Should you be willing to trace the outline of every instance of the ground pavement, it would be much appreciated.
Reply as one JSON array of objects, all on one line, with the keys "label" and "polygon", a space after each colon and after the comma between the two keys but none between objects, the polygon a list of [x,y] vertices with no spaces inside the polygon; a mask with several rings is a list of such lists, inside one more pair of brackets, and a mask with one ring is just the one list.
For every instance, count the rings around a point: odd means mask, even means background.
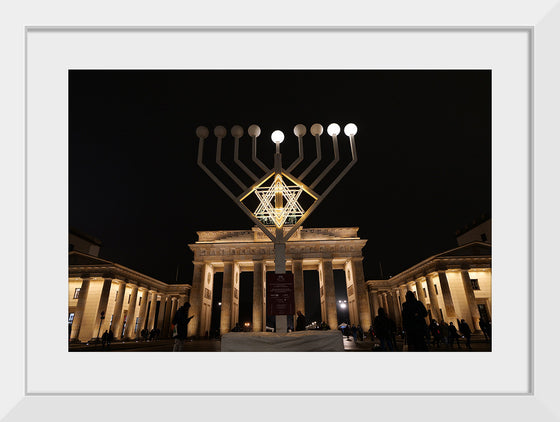
[{"label": "ground pavement", "polygon": [[[80,351],[87,352],[102,352],[106,351],[117,352],[167,352],[172,351],[174,342],[171,338],[148,342],[140,341],[114,342],[108,347],[103,348],[100,343],[74,344],[69,345],[69,351],[76,352]],[[485,340],[482,334],[474,334],[471,339],[472,349],[466,349],[464,338],[460,340],[461,349],[457,349],[456,344],[450,350],[443,344],[438,348],[434,347],[430,347],[430,351],[443,352],[470,352],[491,351],[491,343]],[[202,340],[185,341],[184,352],[220,352],[220,340],[214,340],[202,339]],[[379,341],[377,339],[373,342],[369,340],[354,342],[353,338],[343,338],[345,352],[378,352]],[[402,351],[406,348],[402,339],[397,337],[397,351]],[[372,350],[375,346],[376,350]]]}]

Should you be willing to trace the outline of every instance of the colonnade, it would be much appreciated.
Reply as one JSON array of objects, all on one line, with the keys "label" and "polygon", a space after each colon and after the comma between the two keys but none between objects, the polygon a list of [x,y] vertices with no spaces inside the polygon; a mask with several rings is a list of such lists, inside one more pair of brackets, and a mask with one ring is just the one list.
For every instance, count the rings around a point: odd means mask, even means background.
[{"label": "colonnade", "polygon": [[[223,272],[223,282],[221,300],[220,333],[223,334],[230,331],[239,319],[239,277],[241,272],[253,272],[253,288],[252,331],[261,332],[266,330],[266,272],[274,270],[274,262],[264,259],[258,259],[238,261],[226,257],[220,261],[195,261],[190,301],[193,318],[188,327],[190,336],[206,336],[210,331],[210,319],[212,310],[213,282],[215,272]],[[334,269],[341,269],[345,270],[349,307],[350,323],[359,324],[368,328],[372,323],[369,300],[363,269],[362,257],[338,258],[326,257],[309,259],[295,257],[287,260],[287,270],[292,272],[294,279],[294,292],[295,308],[305,314],[305,294],[304,269],[318,271],[321,309],[321,316],[331,329],[337,329],[339,324],[337,317],[337,301],[335,296]]]},{"label": "colonnade", "polygon": [[[402,307],[407,291],[412,291],[417,299],[430,311],[431,317],[437,321],[453,322],[458,319],[464,319],[473,330],[480,330],[480,319],[479,304],[489,313],[491,306],[491,270],[488,266],[476,267],[464,268],[445,268],[418,276],[401,276],[390,282],[374,281],[369,281],[368,285],[373,317],[377,316],[379,307],[383,307],[390,318],[394,320],[398,327],[402,327]],[[471,274],[475,275],[481,279],[474,279]]]},{"label": "colonnade", "polygon": [[[155,328],[160,329],[160,338],[169,338],[171,329],[171,321],[178,307],[188,300],[188,290],[183,294],[158,291],[152,286],[125,281],[114,278],[92,277],[70,277],[69,282],[69,292],[70,296],[69,311],[73,315],[69,337],[71,342],[86,341],[96,338],[106,330],[112,330],[115,340],[129,340],[139,338],[141,330],[146,328],[150,331]],[[156,311],[159,315],[156,322]]]}]

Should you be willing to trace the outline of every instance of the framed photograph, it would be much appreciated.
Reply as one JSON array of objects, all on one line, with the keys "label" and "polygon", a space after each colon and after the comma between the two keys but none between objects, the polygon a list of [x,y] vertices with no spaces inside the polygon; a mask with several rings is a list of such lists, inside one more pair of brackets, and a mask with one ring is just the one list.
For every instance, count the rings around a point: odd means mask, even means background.
[{"label": "framed photograph", "polygon": [[[356,410],[376,417],[423,420],[489,418],[560,420],[555,381],[558,374],[553,335],[555,301],[560,292],[554,280],[554,242],[559,235],[555,219],[559,212],[555,192],[558,129],[557,118],[560,66],[557,53],[560,4],[552,2],[518,6],[467,4],[450,8],[439,2],[410,3],[409,8],[374,3],[355,9],[343,5],[317,12],[317,3],[297,4],[297,16],[287,4],[280,9],[235,8],[223,1],[167,9],[165,2],[156,8],[140,8],[132,2],[98,5],[95,11],[69,9],[64,3],[50,4],[46,11],[40,2],[26,1],[11,5],[2,18],[6,61],[2,81],[2,102],[6,123],[2,129],[2,178],[11,206],[5,211],[3,228],[9,239],[2,247],[8,266],[5,301],[0,311],[7,328],[4,359],[0,363],[3,375],[1,417],[8,421],[30,420],[51,413],[60,421],[105,414],[141,420],[177,417],[180,411],[191,417],[262,419],[278,420],[300,414],[342,418]],[[68,296],[68,124],[69,70],[143,70],[272,70],[490,70],[492,75],[492,304],[493,336],[491,352],[465,354],[229,353],[68,353]],[[194,142],[194,134],[185,133],[185,142]],[[94,166],[86,165],[83,172],[100,171]],[[178,26],[177,14],[185,17]]]}]

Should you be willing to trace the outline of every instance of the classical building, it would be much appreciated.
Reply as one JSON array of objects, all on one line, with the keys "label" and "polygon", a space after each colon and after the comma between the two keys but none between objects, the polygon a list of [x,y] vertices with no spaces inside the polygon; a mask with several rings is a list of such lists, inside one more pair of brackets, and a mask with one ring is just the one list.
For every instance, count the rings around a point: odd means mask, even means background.
[{"label": "classical building", "polygon": [[474,241],[434,256],[430,257],[397,275],[387,280],[369,280],[367,283],[373,318],[377,315],[379,307],[383,307],[398,326],[402,327],[402,319],[401,314],[402,306],[407,291],[412,291],[415,295],[427,308],[430,319],[435,319],[439,322],[443,321],[456,323],[457,319],[464,319],[473,330],[480,330],[479,322],[481,318],[491,321],[492,298],[491,291],[491,244],[484,242]]},{"label": "classical building", "polygon": [[[220,332],[225,334],[238,322],[239,310],[239,274],[244,271],[253,272],[253,331],[264,331],[266,327],[266,271],[274,271],[274,244],[258,227],[251,230],[243,231],[206,231],[198,232],[198,241],[194,244],[189,245],[194,254],[194,270],[190,303],[194,317],[189,326],[189,336],[200,336],[209,331],[212,311],[213,284],[214,273],[223,272],[222,303],[221,309]],[[344,269],[346,276],[350,322],[367,327],[371,325],[371,314],[362,261],[362,250],[367,241],[358,237],[356,227],[344,228],[304,228],[300,227],[288,241],[286,247],[287,270],[294,274],[295,300],[296,309],[305,313],[303,271],[314,270],[319,272],[321,314],[322,320],[327,322],[332,330],[338,327],[333,269]]]},{"label": "classical building", "polygon": [[191,286],[187,284],[167,284],[115,263],[74,250],[69,252],[69,280],[68,287],[69,339],[73,342],[86,342],[96,338],[106,330],[112,330],[116,339],[133,339],[138,338],[142,329],[160,328],[160,338],[168,338],[170,334],[171,321],[176,309],[188,300]]}]

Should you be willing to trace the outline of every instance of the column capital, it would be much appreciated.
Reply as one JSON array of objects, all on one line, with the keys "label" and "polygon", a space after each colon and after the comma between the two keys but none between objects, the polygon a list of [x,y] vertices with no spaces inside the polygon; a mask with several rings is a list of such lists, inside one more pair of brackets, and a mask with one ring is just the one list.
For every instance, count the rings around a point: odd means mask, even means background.
[{"label": "column capital", "polygon": [[126,286],[128,287],[135,288],[136,286],[136,288],[140,287],[136,284],[131,282],[126,282]]}]

